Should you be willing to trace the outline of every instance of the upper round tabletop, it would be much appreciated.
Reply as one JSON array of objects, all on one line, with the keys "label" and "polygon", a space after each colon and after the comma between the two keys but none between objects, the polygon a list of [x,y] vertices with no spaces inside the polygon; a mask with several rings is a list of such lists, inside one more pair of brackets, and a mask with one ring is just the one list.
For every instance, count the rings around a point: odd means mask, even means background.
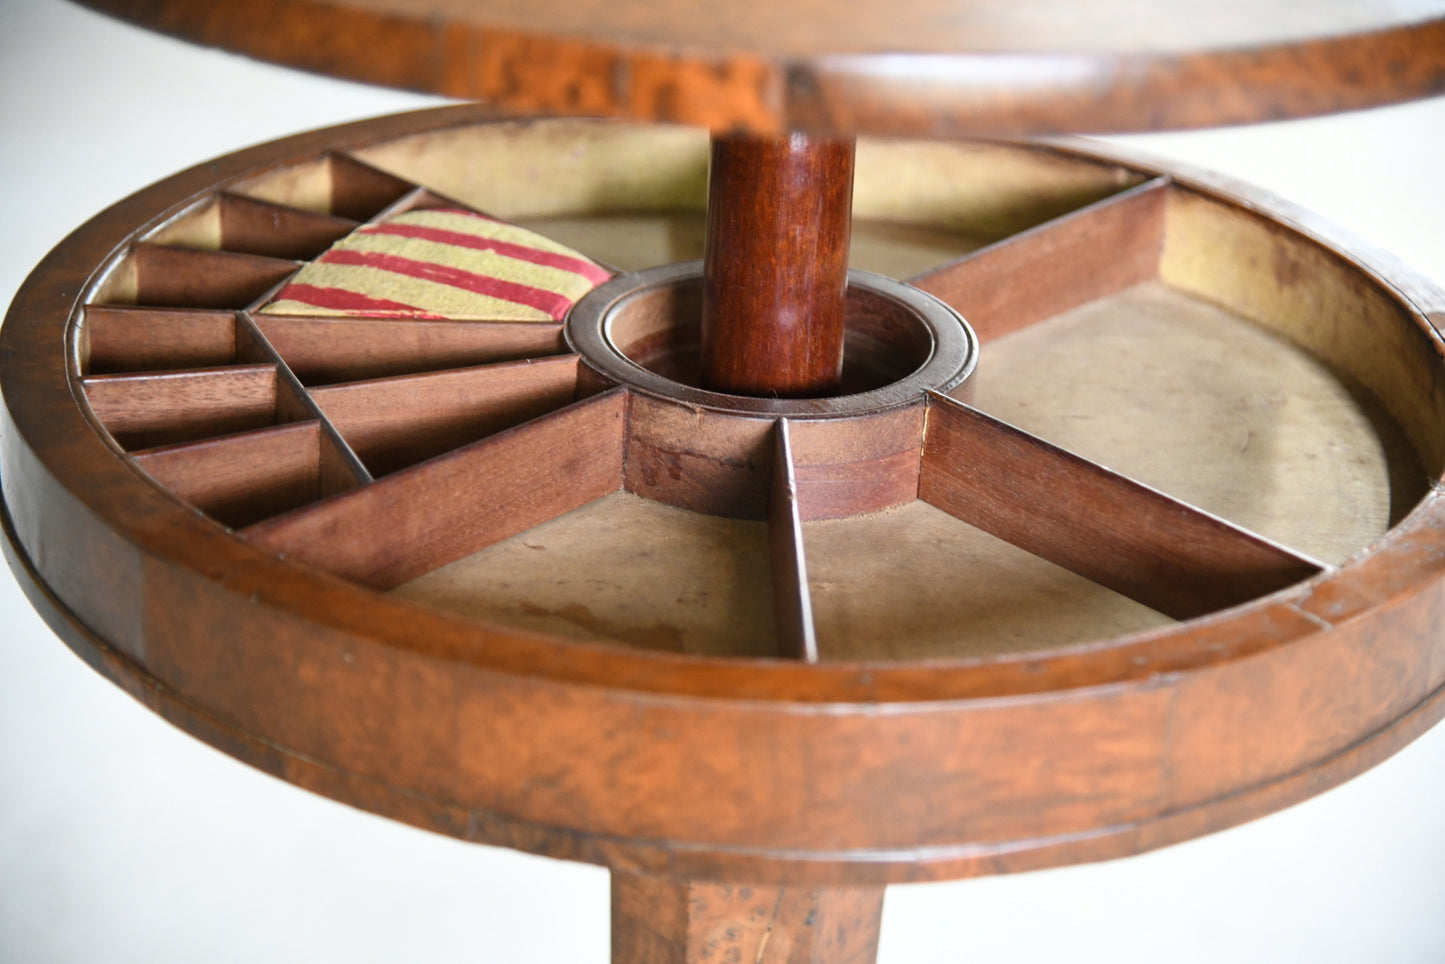
[{"label": "upper round tabletop", "polygon": [[1445,0],[1314,0],[1304,5],[1252,0],[1176,5],[1144,0],[538,0],[79,0],[85,5],[160,32],[283,64],[365,82],[481,100],[516,112],[612,116],[691,123],[726,130],[953,135],[1025,135],[1148,130],[1234,124],[1354,109],[1445,93]]}]

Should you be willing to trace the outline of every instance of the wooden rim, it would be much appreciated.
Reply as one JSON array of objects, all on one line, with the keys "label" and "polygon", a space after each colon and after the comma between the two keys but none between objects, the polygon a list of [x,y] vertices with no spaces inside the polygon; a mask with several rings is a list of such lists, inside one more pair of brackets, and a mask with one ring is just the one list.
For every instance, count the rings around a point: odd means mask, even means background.
[{"label": "wooden rim", "polygon": [[[153,708],[214,745],[294,782],[381,813],[459,836],[634,870],[696,877],[879,882],[992,872],[1119,855],[1220,828],[1308,795],[1373,763],[1440,715],[1445,662],[1437,628],[1441,459],[1426,439],[1435,416],[1423,401],[1410,433],[1433,479],[1420,503],[1370,550],[1332,568],[1083,466],[1079,478],[1170,527],[1181,524],[1218,543],[1228,566],[1252,566],[1239,606],[1191,595],[1154,600],[1193,618],[1174,629],[1014,656],[905,664],[716,659],[597,646],[493,627],[384,597],[358,583],[395,581],[385,570],[342,578],[264,551],[268,522],[242,540],[150,482],[103,428],[94,392],[80,373],[86,346],[72,320],[123,273],[134,241],[250,177],[336,155],[397,137],[476,124],[485,114],[464,108],[393,118],[278,141],[181,174],[116,205],[71,236],[36,271],[18,296],[3,330],[4,498],[16,569],[33,574],[32,595],[67,642]],[[1414,355],[1406,374],[1440,385],[1440,340],[1429,320],[1445,299],[1426,283],[1340,251],[1267,202],[1132,165],[1136,187],[914,281],[946,301],[962,276],[1058,251],[1082,217],[1082,250],[1125,210],[1130,230],[1219,210],[1230,227],[1277,239],[1358,281],[1401,319],[1396,332]],[[1065,458],[946,396],[932,396],[918,492],[945,507],[967,497],[949,446],[982,444],[1053,465]],[[604,385],[551,423],[594,471],[582,495],[623,486],[616,434],[636,399]],[[281,394],[297,386],[261,378],[267,362],[234,357],[224,370],[228,394],[241,384]],[[277,280],[271,264],[228,258],[246,303]],[[333,477],[334,506],[368,485],[343,458]],[[1011,322],[982,306],[967,312],[987,339]],[[1174,284],[1189,284],[1186,252],[1165,253]],[[1138,266],[1120,278],[1089,270],[1090,284],[1132,284]],[[794,478],[775,499],[809,509]],[[1361,376],[1373,392],[1397,374],[1390,368]],[[1159,238],[1137,242],[1159,273]],[[376,191],[383,178],[349,169],[346,175]],[[286,545],[304,561],[306,538]]]},{"label": "wooden rim", "polygon": [[832,15],[820,5],[788,6],[759,2],[719,15],[704,7],[505,4],[478,6],[425,0],[343,3],[330,0],[274,0],[239,2],[85,0],[86,6],[162,33],[281,64],[370,83],[482,101],[514,113],[617,117],[702,125],[721,132],[1007,136],[1219,126],[1336,112],[1429,96],[1445,89],[1439,54],[1445,27],[1438,10],[1392,4],[1335,3],[1296,9],[1278,5],[1192,11],[1098,2],[1083,16],[1068,4],[977,2],[960,7],[920,0],[870,11],[853,5]]}]

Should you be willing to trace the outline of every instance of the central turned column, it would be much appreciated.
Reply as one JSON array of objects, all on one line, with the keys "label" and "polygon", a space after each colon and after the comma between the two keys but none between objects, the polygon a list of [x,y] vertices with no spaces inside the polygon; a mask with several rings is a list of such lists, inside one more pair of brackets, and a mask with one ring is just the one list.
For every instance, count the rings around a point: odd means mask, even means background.
[{"label": "central turned column", "polygon": [[836,393],[841,381],[855,141],[791,134],[781,136],[715,135],[712,147],[705,254],[701,360],[704,382],[710,389],[736,394],[789,397],[820,396]]},{"label": "central turned column", "polygon": [[[712,146],[704,272],[701,363],[705,386],[715,391],[756,396],[803,397],[836,394],[841,384],[855,142],[792,134],[784,136],[715,135]],[[759,885],[656,877],[612,871],[612,962],[623,964],[874,964],[884,892],[882,886],[830,887]]]}]

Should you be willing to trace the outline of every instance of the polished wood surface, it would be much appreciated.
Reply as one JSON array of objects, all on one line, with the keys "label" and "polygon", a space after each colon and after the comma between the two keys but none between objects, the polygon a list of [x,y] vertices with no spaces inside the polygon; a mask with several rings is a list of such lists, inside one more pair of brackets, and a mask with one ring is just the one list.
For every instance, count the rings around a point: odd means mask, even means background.
[{"label": "polished wood surface", "polygon": [[876,959],[884,888],[809,888],[678,881],[616,872],[612,879],[612,962],[624,964],[871,964]]},{"label": "polished wood surface", "polygon": [[85,0],[85,5],[161,32],[304,69],[375,83],[486,101],[511,112],[619,116],[693,123],[719,130],[914,133],[948,135],[1128,130],[1220,125],[1344,110],[1437,93],[1445,88],[1445,9],[1435,0],[1329,0],[1304,5],[1241,1],[1190,7],[1113,0],[1085,4],[1058,0],[905,0],[897,3],[749,1],[723,6],[704,1],[631,3],[427,0]]},{"label": "polished wood surface", "polygon": [[713,140],[704,267],[700,357],[704,384],[713,390],[735,394],[789,397],[837,395],[843,374],[845,301],[853,187],[854,143],[847,139],[824,139],[796,134],[783,137],[720,136]]},{"label": "polished wood surface", "polygon": [[[1009,870],[1116,855],[1204,832],[1305,796],[1379,758],[1441,714],[1436,578],[1440,501],[1432,486],[1399,494],[1415,511],[1364,555],[1322,566],[941,395],[838,418],[821,403],[797,419],[723,410],[608,380],[556,343],[533,359],[455,360],[443,349],[355,323],[326,330],[358,335],[363,344],[328,370],[322,339],[273,342],[253,317],[254,283],[223,289],[190,284],[232,254],[269,261],[301,241],[249,231],[212,235],[220,252],[193,247],[223,201],[176,209],[317,164],[306,138],[191,175],[100,218],[39,272],[5,327],[6,490],[21,568],[37,601],[72,644],[177,724],[297,784],[457,836],[607,864],[617,871],[619,953],[702,960],[710,947],[778,960],[870,961],[882,883]],[[1136,165],[1100,160],[1119,193],[981,251],[996,277],[1028,277],[1052,250],[1085,262],[1011,307],[952,263],[939,290],[967,314],[980,297],[998,337],[1142,280],[1167,279],[1326,353],[1399,419],[1429,479],[1439,478],[1440,343],[1422,308],[1439,303],[1425,285],[1383,282],[1370,264],[1261,217],[1268,204]],[[777,523],[772,565],[786,660],[634,649],[495,624],[377,592],[627,489],[729,500],[734,482]],[[1147,576],[1133,595],[1192,622],[1082,645],[904,664],[869,653],[839,663],[813,662],[803,624],[812,606],[804,520],[889,509],[915,495],[986,522],[1009,539],[1112,585],[1111,563]],[[1336,266],[1320,280],[1301,272],[1282,283],[1300,303],[1339,286],[1338,327],[1365,330],[1396,354],[1363,353],[1314,314],[1256,291],[1248,271],[1313,257]],[[321,219],[287,216],[303,239],[345,202],[351,181],[385,185],[361,220],[426,193],[332,153]],[[919,357],[875,304],[850,319],[886,372]],[[254,387],[258,411],[281,426],[214,423],[212,385]],[[477,117],[469,109],[357,128],[359,142]],[[1229,231],[1263,255],[1243,267],[1218,264],[1213,238]],[[74,369],[54,370],[58,341],[82,343],[92,318],[98,333]],[[140,283],[160,247],[185,285]],[[96,300],[71,322],[46,291]],[[67,272],[109,259],[109,272],[82,290]],[[1103,236],[1125,264],[1089,260],[1089,238]],[[249,528],[237,539],[175,498]],[[336,483],[349,452],[367,464]],[[166,224],[169,246],[134,224]],[[308,360],[307,378],[289,371],[292,350]],[[219,416],[255,415],[243,396]],[[1189,536],[1176,548],[1160,535],[1172,525]],[[1007,484],[980,484],[1002,464]]]},{"label": "polished wood surface", "polygon": [[[481,121],[484,110],[461,108],[295,137],[186,172],[103,213],[36,270],[3,327],[4,481],[14,563],[57,630],[95,665],[181,726],[296,784],[459,837],[604,864],[621,871],[723,883],[858,886],[1023,869],[1128,854],[1223,827],[1314,793],[1387,755],[1445,712],[1438,626],[1441,498],[1430,481],[1408,498],[1408,512],[1372,544],[1302,582],[1194,620],[1088,644],[909,662],[867,657],[836,662],[706,656],[592,643],[491,623],[375,592],[636,482],[628,473],[635,426],[663,427],[673,446],[699,437],[692,403],[623,386],[587,396],[523,424],[255,524],[239,538],[140,475],[135,461],[151,460],[189,487],[184,461],[230,457],[193,447],[170,459],[121,451],[104,423],[125,427],[132,411],[185,411],[153,390],[175,377],[163,371],[88,373],[61,350],[87,302],[111,299],[136,239],[211,193],[292,182],[324,152]],[[1210,183],[1170,178],[1159,275],[1330,357],[1397,419],[1428,480],[1440,478],[1441,341],[1420,307],[1443,303],[1423,281],[1382,281],[1383,265],[1328,244],[1314,229],[1283,229],[1262,214],[1271,204]],[[848,434],[868,440],[850,498],[864,499],[870,462],[893,489],[904,489],[912,450],[928,475],[965,473],[967,459],[931,445],[959,426],[920,418],[919,404],[874,413],[880,421],[805,412],[791,438],[800,515],[829,511],[828,477],[846,478]],[[712,452],[671,463],[661,448],[654,468],[702,492],[719,466],[754,481],[765,506],[773,468],[776,418],[713,409]],[[1319,257],[1325,276],[1291,275],[1282,301],[1254,293],[1251,273]],[[112,410],[76,404],[86,385],[135,378],[147,389]],[[98,313],[157,311],[137,337],[186,328],[189,309],[141,304]],[[1075,160],[1102,165],[1121,189],[1164,172],[1074,151]],[[1098,466],[1052,456],[1071,473],[1047,495],[1067,504]],[[275,376],[275,416],[304,422],[292,381]],[[504,127],[506,133],[556,143],[588,125]],[[263,372],[241,357],[219,359],[221,377],[259,382]],[[1260,256],[1235,264],[1211,240],[1226,230]],[[1337,319],[1306,310],[1322,286],[1341,293]],[[302,458],[279,457],[274,479],[290,488]],[[1131,209],[1147,238],[1158,213],[1144,203]],[[1353,332],[1391,352],[1356,351]],[[249,318],[245,290],[226,309]],[[204,410],[190,426],[209,433]]]}]

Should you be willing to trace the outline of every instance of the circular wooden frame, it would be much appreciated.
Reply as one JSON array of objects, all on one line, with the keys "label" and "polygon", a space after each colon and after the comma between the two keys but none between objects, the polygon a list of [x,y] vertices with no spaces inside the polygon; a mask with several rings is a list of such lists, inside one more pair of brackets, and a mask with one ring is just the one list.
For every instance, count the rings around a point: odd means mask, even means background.
[{"label": "circular wooden frame", "polygon": [[[386,119],[278,141],[181,174],[126,200],[79,230],[40,266],[17,298],[0,337],[5,406],[3,479],[10,558],[48,622],[89,662],[164,716],[210,743],[292,782],[379,813],[461,837],[638,871],[708,879],[878,883],[1014,870],[1128,854],[1226,826],[1311,795],[1387,756],[1444,714],[1445,657],[1438,628],[1441,504],[1436,485],[1384,539],[1339,567],[1166,631],[1019,656],[906,664],[707,659],[588,645],[480,624],[396,600],[257,548],[155,486],[121,453],[84,402],[76,312],[102,287],[133,241],[224,185],[335,150],[478,121],[483,112],[467,108]],[[1427,315],[1445,303],[1434,289],[1277,224],[1295,214],[1178,177],[1167,186],[1182,216],[1197,205],[1228,208],[1234,221],[1291,237],[1291,257],[1350,278],[1397,315],[1395,362],[1352,373],[1379,395],[1403,379],[1439,394],[1441,345]],[[1395,410],[1435,480],[1442,460],[1426,437],[1438,414]]]}]

